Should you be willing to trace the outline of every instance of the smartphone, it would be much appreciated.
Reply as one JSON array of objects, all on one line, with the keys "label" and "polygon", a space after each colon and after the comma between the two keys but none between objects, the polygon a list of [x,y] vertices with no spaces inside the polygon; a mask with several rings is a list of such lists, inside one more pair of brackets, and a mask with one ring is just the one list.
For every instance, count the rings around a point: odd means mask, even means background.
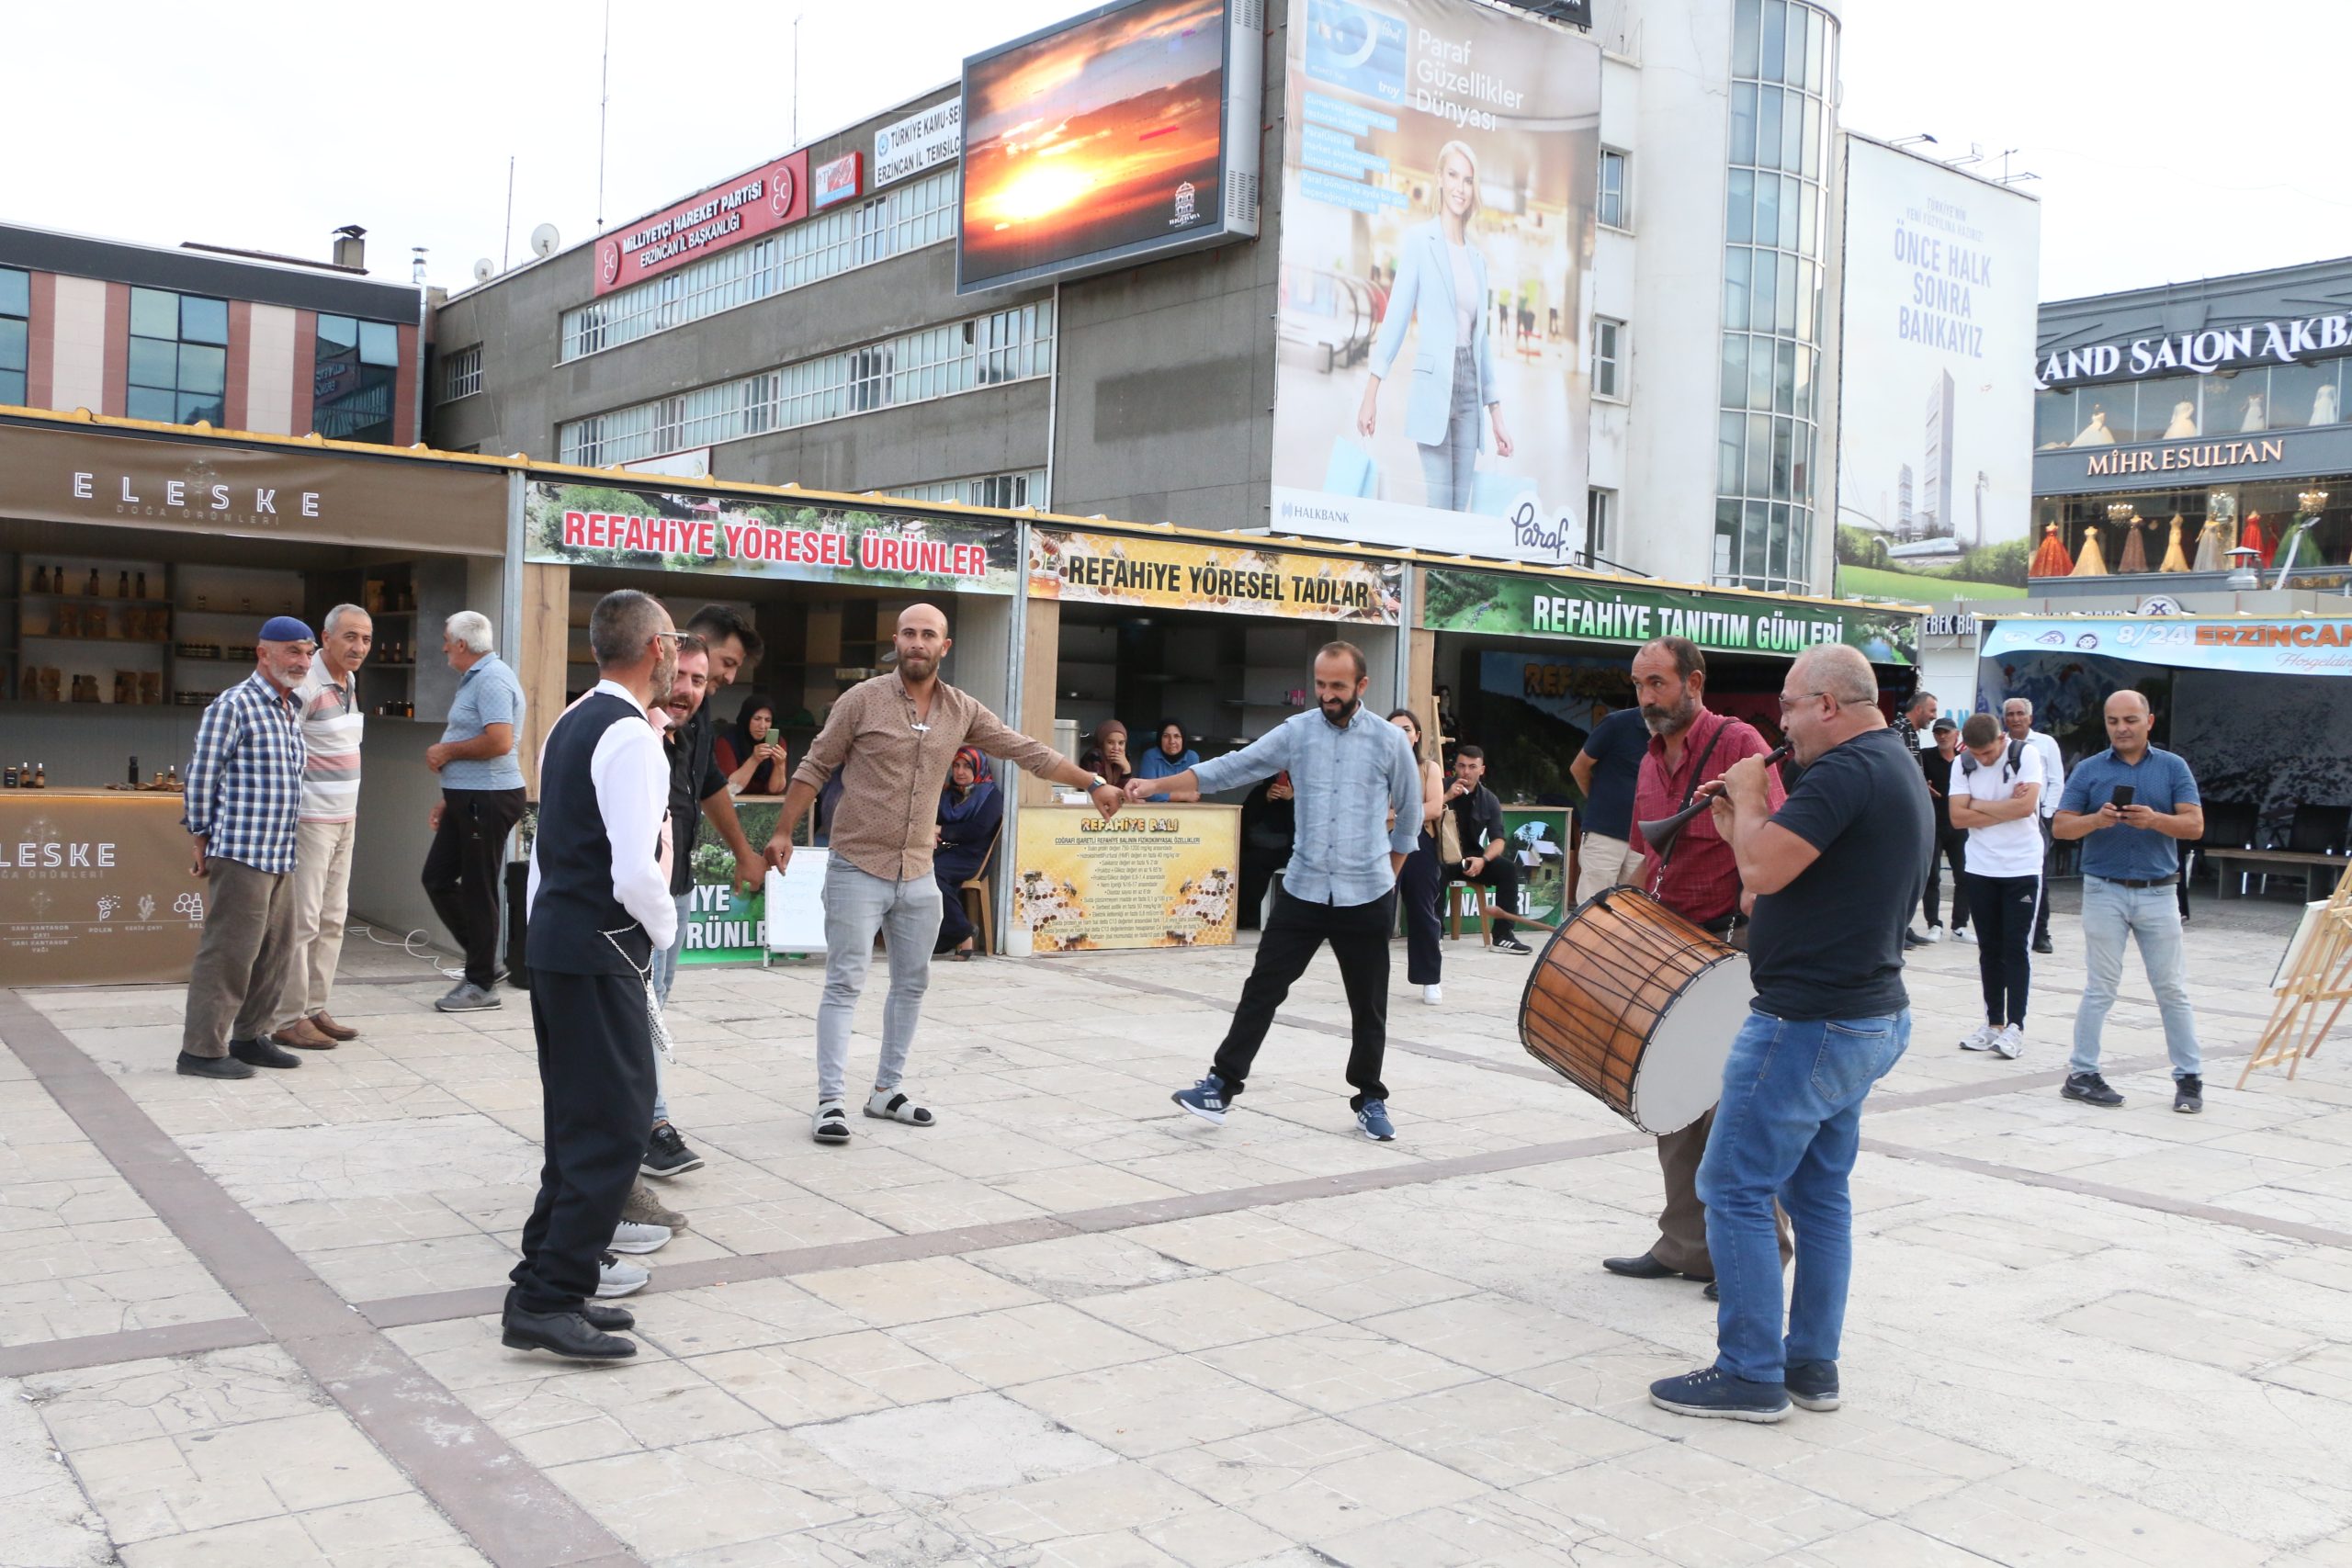
[{"label": "smartphone", "polygon": [[2128,784],[2114,786],[2110,803],[2120,811],[2134,803],[2135,787]]}]

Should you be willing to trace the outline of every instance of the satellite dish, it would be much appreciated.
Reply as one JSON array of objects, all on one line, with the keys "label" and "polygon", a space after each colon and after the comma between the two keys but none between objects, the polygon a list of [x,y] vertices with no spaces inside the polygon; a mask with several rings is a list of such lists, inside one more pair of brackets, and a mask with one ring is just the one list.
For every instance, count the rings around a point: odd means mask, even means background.
[{"label": "satellite dish", "polygon": [[494,274],[495,268],[490,258],[481,257],[472,265],[472,277],[476,283],[487,283]]},{"label": "satellite dish", "polygon": [[530,244],[535,254],[541,257],[552,255],[560,244],[560,233],[553,224],[542,223],[534,230],[530,237]]}]

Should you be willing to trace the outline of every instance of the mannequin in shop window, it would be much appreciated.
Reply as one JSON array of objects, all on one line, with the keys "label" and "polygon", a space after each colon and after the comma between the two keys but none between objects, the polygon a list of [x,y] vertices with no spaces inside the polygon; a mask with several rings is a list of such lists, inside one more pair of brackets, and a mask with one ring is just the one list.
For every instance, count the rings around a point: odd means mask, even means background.
[{"label": "mannequin in shop window", "polygon": [[2198,435],[2195,403],[2188,400],[2182,400],[2176,403],[2171,421],[2164,434],[2164,439],[2193,438]]},{"label": "mannequin in shop window", "polygon": [[2115,444],[2115,438],[2107,423],[2107,415],[2103,407],[2095,405],[2089,422],[2069,445],[2073,446],[2082,446]]},{"label": "mannequin in shop window", "polygon": [[2240,433],[2256,433],[2267,431],[2268,424],[2264,397],[2259,392],[2249,396]]},{"label": "mannequin in shop window", "polygon": [[2340,417],[2339,412],[2338,389],[2332,383],[2321,385],[2315,395],[2310,423],[2312,426],[2337,423]]}]

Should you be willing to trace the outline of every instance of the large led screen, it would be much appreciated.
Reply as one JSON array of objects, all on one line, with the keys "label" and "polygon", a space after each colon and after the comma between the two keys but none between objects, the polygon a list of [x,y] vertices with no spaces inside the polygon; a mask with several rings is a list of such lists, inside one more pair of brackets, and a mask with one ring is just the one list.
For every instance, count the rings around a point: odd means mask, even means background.
[{"label": "large led screen", "polygon": [[1257,119],[1262,72],[1255,32],[1242,31],[1238,50],[1227,0],[1124,0],[966,61],[964,76],[965,141],[958,276],[959,293],[1123,265],[1158,254],[1196,248],[1256,232]]}]

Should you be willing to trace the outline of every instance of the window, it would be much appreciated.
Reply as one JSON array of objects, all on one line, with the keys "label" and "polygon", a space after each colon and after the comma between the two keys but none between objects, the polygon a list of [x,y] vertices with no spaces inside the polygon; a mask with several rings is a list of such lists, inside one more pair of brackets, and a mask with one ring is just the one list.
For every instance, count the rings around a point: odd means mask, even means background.
[{"label": "window", "polygon": [[394,440],[393,407],[400,356],[398,326],[322,313],[316,320],[312,428],[327,438],[388,444]]},{"label": "window", "polygon": [[1008,510],[1044,505],[1045,470],[1036,469],[891,488],[887,493],[905,500],[956,503]]},{"label": "window", "polygon": [[29,274],[20,269],[0,268],[0,404],[24,405],[28,399]]},{"label": "window", "polygon": [[559,360],[567,361],[954,238],[959,175],[952,168],[913,179],[865,202],[810,217],[777,234],[729,250],[561,314]]},{"label": "window", "polygon": [[1616,502],[1616,491],[1595,487],[1588,491],[1588,517],[1585,546],[1585,563],[1588,569],[1599,570],[1613,552],[1611,536]]},{"label": "window", "polygon": [[481,345],[478,344],[448,355],[443,361],[443,400],[452,400],[479,393],[481,389]]},{"label": "window", "polygon": [[1594,322],[1594,362],[1592,377],[1592,389],[1595,396],[1612,400],[1623,400],[1625,397],[1623,353],[1625,328],[1623,321],[1598,316]]},{"label": "window", "polygon": [[1627,153],[1604,148],[1600,154],[1597,219],[1601,225],[1617,230],[1630,230],[1630,211],[1627,200]]},{"label": "window", "polygon": [[557,430],[559,460],[591,466],[628,463],[683,450],[973,390],[981,387],[1045,377],[1051,366],[1054,317],[1051,300],[1040,300],[969,320],[925,328],[881,342],[835,352],[683,394],[560,424]]},{"label": "window", "polygon": [[180,295],[170,291],[134,288],[131,291],[126,408],[129,417],[169,423],[225,423],[226,346],[228,338],[228,304],[223,300]]}]

